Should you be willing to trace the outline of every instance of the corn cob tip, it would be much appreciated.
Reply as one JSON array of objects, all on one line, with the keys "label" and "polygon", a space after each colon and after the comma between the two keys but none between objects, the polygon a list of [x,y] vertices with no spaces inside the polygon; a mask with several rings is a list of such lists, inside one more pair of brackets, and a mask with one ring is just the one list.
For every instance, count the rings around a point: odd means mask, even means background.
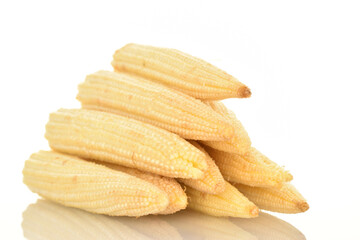
[{"label": "corn cob tip", "polygon": [[259,209],[257,206],[255,206],[251,208],[250,211],[250,216],[254,217],[258,217],[259,215],[260,210]]},{"label": "corn cob tip", "polygon": [[284,180],[285,182],[289,182],[293,180],[293,176],[290,172],[286,171],[286,175]]},{"label": "corn cob tip", "polygon": [[181,209],[179,210],[185,209],[187,207],[188,203],[188,198],[186,194],[184,194],[180,196],[175,200],[176,204],[176,205],[181,206]]},{"label": "corn cob tip", "polygon": [[309,204],[305,201],[301,201],[296,204],[300,211],[302,212],[306,212],[309,208]]},{"label": "corn cob tip", "polygon": [[243,85],[239,87],[238,92],[238,97],[241,98],[248,98],[252,95],[251,91],[247,86]]}]

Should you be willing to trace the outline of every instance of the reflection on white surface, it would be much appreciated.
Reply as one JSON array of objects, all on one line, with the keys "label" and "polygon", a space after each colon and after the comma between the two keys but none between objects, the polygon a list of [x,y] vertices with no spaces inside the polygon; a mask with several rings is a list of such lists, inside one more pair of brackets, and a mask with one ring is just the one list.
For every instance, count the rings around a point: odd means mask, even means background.
[{"label": "reflection on white surface", "polygon": [[306,240],[305,236],[297,229],[293,226],[285,221],[284,221],[269,214],[261,212],[257,218],[251,219],[238,219],[232,218],[231,221],[235,224],[240,227],[257,237],[258,240]]},{"label": "reflection on white surface", "polygon": [[241,228],[241,226],[237,226],[228,219],[226,218],[222,218],[214,217],[191,211],[183,211],[176,214],[162,217],[166,221],[174,226],[180,233],[184,239],[194,240],[199,239],[212,239],[233,240],[237,239],[246,240],[256,240],[257,238],[251,234]]},{"label": "reflection on white surface", "polygon": [[22,225],[24,236],[30,240],[38,240],[42,239],[55,240],[65,239],[69,240],[80,239],[92,240],[93,239],[145,239],[161,240],[194,239],[230,239],[253,240],[257,239],[262,240],[280,240],[284,239],[299,240],[305,239],[304,235],[298,230],[288,223],[270,215],[270,214],[261,213],[260,217],[253,219],[216,218],[191,211],[183,211],[172,215],[164,216],[150,216],[138,218],[120,217],[112,217],[101,215],[97,215],[80,210],[59,205],[46,200],[38,200],[35,204],[31,204],[24,212]]}]

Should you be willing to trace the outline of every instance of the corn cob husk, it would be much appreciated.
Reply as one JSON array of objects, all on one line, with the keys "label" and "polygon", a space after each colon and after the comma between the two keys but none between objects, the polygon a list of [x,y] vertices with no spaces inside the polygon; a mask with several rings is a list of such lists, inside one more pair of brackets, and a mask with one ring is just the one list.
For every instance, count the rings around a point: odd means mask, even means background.
[{"label": "corn cob husk", "polygon": [[107,163],[101,163],[110,168],[118,171],[123,172],[153,184],[165,192],[166,192],[169,198],[169,204],[165,210],[158,214],[171,214],[186,208],[187,204],[187,197],[184,191],[179,183],[174,179],[157,175],[151,173],[143,172],[137,169],[129,168],[123,166]]},{"label": "corn cob husk", "polygon": [[84,211],[59,205],[49,201],[40,199],[34,204],[29,205],[23,213],[22,227],[25,238],[29,240],[77,240],[81,239],[92,240],[111,240],[120,239],[143,240],[149,240],[152,238],[149,238],[119,221],[119,217],[112,217],[88,213]]},{"label": "corn cob husk", "polygon": [[178,214],[158,216],[150,215],[139,218],[132,218],[120,217],[120,221],[131,228],[144,235],[147,236],[153,240],[181,240],[183,239],[178,231],[174,226],[170,224],[166,217],[171,216],[175,217],[180,213],[176,213]]},{"label": "corn cob husk", "polygon": [[86,161],[76,157],[59,153],[47,151],[41,151],[34,154],[25,162],[25,166],[23,170],[23,180],[30,190],[45,198],[62,204],[68,206],[82,209],[90,212],[118,216],[140,216],[162,212],[166,209],[169,203],[168,195],[156,186],[148,182],[125,173],[113,170],[101,165]]},{"label": "corn cob husk", "polygon": [[231,153],[228,153],[216,150],[209,147],[205,147],[206,150],[213,159],[220,170],[222,174],[227,181],[240,183],[245,184],[250,186],[263,187],[273,187],[280,186],[283,182],[287,182],[292,180],[292,175],[281,167],[269,159],[252,146],[248,153],[244,155],[240,155]]},{"label": "corn cob husk", "polygon": [[218,194],[224,191],[225,191],[225,181],[218,168],[215,163],[204,149],[197,142],[193,141],[189,141],[189,142],[202,151],[206,155],[206,159],[208,167],[208,168],[204,173],[204,177],[200,179],[179,179],[179,181],[183,183],[187,186],[189,186],[201,192],[212,194]]},{"label": "corn cob husk", "polygon": [[163,219],[175,227],[185,239],[189,239],[190,235],[191,237],[190,239],[225,240],[254,240],[258,239],[240,227],[231,222],[228,218],[221,218],[209,216],[201,213],[189,210],[179,212],[175,215],[167,216],[162,216],[162,220]]},{"label": "corn cob husk", "polygon": [[215,112],[208,106],[199,100],[195,99],[180,92],[142,78],[123,73],[117,73],[105,71],[100,71],[87,76],[85,82],[79,85],[77,98],[82,104],[83,108],[110,112],[142,121],[167,130],[187,139],[204,140],[223,140],[231,138],[234,133],[233,127],[219,114]]},{"label": "corn cob husk", "polygon": [[141,76],[163,84],[183,92],[198,99],[209,100],[213,100],[229,98],[242,98],[251,97],[251,90],[232,76],[212,65],[200,59],[174,49],[163,48],[133,44],[128,44],[115,52],[112,63],[115,71],[123,72],[127,72]]},{"label": "corn cob husk", "polygon": [[210,194],[203,193],[190,187],[186,187],[186,193],[189,197],[189,201],[188,208],[210,215],[214,216],[231,217],[235,217],[250,218],[258,216],[259,210],[257,206],[251,202],[241,193],[233,186],[230,183],[226,182],[225,191],[219,194],[214,195]]},{"label": "corn cob husk", "polygon": [[205,103],[222,116],[234,127],[234,133],[233,137],[224,141],[201,141],[202,144],[209,146],[215,149],[227,152],[239,154],[246,154],[250,149],[251,145],[251,141],[249,137],[247,132],[240,121],[239,121],[234,113],[225,106],[222,102],[216,101],[209,101]]},{"label": "corn cob husk", "polygon": [[269,214],[263,212],[259,212],[259,217],[252,219],[244,219],[236,218],[238,219],[232,218],[231,220],[235,225],[240,227],[257,237],[257,239],[262,240],[260,239],[269,240],[306,240],[305,236],[297,229],[289,223]]},{"label": "corn cob husk", "polygon": [[288,183],[284,183],[281,188],[273,188],[251,187],[246,185],[240,184],[234,184],[234,186],[246,196],[249,200],[253,202],[261,209],[267,210],[275,212],[286,213],[299,213],[307,211],[309,209],[309,205],[301,194],[297,190],[294,186]]},{"label": "corn cob husk", "polygon": [[75,155],[84,158],[97,160],[126,166],[161,175],[170,177],[193,178],[199,178],[203,177],[203,171],[207,171],[207,166],[205,158],[205,154],[177,135],[151,125],[135,120],[113,114],[91,110],[79,109],[66,110],[62,109],[50,115],[49,121],[46,126],[46,137],[51,148],[57,151]]}]

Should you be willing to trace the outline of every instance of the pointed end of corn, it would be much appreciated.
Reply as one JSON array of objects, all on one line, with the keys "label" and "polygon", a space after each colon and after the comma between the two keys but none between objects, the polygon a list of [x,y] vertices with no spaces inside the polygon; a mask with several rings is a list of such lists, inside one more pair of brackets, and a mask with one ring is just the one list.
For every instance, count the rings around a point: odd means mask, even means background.
[{"label": "pointed end of corn", "polygon": [[175,211],[179,211],[182,210],[186,208],[188,204],[188,197],[185,192],[181,187],[180,185],[179,185],[182,190],[182,191],[178,193],[174,201],[174,205],[175,205],[177,210]]},{"label": "pointed end of corn", "polygon": [[252,95],[251,91],[247,86],[243,85],[241,86],[240,86],[237,93],[238,93],[238,97],[241,98],[248,98]]},{"label": "pointed end of corn", "polygon": [[303,202],[299,202],[296,204],[298,208],[301,212],[306,212],[309,208],[309,204],[305,201],[301,201]]},{"label": "pointed end of corn", "polygon": [[260,212],[259,208],[257,206],[253,206],[252,209],[251,207],[249,213],[250,217],[254,218],[259,216],[259,212]]},{"label": "pointed end of corn", "polygon": [[207,157],[205,153],[199,150],[198,152],[199,154],[197,160],[191,162],[193,167],[194,168],[202,173],[197,173],[200,174],[203,176],[205,171],[207,171],[209,168],[209,166],[207,162]]},{"label": "pointed end of corn", "polygon": [[177,196],[177,198],[170,201],[168,206],[163,211],[159,212],[159,214],[164,215],[172,214],[182,210],[186,208],[188,203],[187,201],[187,197],[185,193],[184,194]]},{"label": "pointed end of corn", "polygon": [[290,172],[286,172],[285,179],[284,180],[285,182],[289,182],[293,180],[293,176]]},{"label": "pointed end of corn", "polygon": [[186,208],[188,203],[187,195],[184,193],[183,195],[179,196],[176,200],[176,205],[177,205],[179,210],[182,210]]}]

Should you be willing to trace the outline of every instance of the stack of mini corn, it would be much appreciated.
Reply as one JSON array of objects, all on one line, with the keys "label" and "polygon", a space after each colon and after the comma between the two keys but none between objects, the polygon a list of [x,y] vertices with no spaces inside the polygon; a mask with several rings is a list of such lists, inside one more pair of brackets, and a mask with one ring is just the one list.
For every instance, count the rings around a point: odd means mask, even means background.
[{"label": "stack of mini corn", "polygon": [[245,85],[223,71],[204,61],[176,50],[132,44],[128,44],[115,52],[112,63],[115,72],[101,71],[88,75],[83,83],[79,85],[77,99],[82,103],[82,109],[62,109],[50,114],[45,136],[52,150],[35,153],[26,161],[23,172],[25,184],[34,192],[43,197],[62,204],[96,213],[118,216],[141,216],[151,214],[172,214],[187,207],[214,216],[227,216],[249,218],[258,216],[259,208],[272,211],[287,213],[305,212],[308,208],[306,201],[294,187],[287,182],[292,181],[292,175],[270,160],[251,145],[250,138],[241,123],[232,112],[217,100],[234,97],[243,98],[250,97],[251,92]]}]

